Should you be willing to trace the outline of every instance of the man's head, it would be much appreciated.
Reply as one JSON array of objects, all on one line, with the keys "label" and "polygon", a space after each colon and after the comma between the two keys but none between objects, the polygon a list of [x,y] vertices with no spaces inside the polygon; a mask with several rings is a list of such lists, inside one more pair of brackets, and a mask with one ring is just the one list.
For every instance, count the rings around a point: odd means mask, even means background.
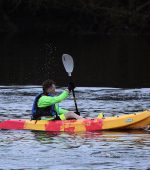
[{"label": "man's head", "polygon": [[42,85],[43,89],[43,93],[46,94],[50,93],[54,94],[55,93],[56,85],[55,87],[55,82],[53,80],[49,80],[49,79],[45,81],[44,81]]}]

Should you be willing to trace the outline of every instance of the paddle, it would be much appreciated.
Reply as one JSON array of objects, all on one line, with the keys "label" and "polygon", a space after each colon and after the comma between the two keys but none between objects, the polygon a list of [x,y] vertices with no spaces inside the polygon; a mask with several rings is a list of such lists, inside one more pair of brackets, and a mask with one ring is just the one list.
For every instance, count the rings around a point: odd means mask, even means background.
[{"label": "paddle", "polygon": [[[63,54],[62,57],[62,61],[65,69],[68,74],[69,77],[69,81],[72,82],[72,74],[71,76],[74,67],[74,63],[73,58],[69,55],[67,54]],[[79,111],[78,110],[76,99],[75,95],[75,91],[73,89],[72,91],[73,97],[75,105],[76,110],[76,114],[80,115]]]}]

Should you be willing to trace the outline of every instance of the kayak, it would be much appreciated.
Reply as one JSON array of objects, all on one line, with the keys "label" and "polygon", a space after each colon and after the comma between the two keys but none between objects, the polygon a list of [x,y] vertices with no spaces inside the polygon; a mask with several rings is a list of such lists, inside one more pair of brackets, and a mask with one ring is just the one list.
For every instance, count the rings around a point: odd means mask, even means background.
[{"label": "kayak", "polygon": [[57,120],[53,121],[45,120],[40,120],[34,121],[36,120],[20,119],[14,119],[2,121],[0,123],[0,129],[5,129],[24,130],[34,130],[41,131],[60,132],[79,132],[92,131],[111,130],[119,130],[124,129],[122,130],[129,129],[141,129],[146,128],[149,124],[150,126],[150,109],[146,111],[130,114],[125,114],[117,116],[111,117],[96,118],[90,119],[70,120]]}]

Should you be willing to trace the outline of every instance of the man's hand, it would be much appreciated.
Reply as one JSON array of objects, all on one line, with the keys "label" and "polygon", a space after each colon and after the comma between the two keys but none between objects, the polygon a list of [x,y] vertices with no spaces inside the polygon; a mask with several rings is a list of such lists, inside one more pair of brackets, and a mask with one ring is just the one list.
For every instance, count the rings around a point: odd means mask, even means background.
[{"label": "man's hand", "polygon": [[73,82],[69,82],[68,86],[68,90],[71,91],[75,89],[75,86]]}]

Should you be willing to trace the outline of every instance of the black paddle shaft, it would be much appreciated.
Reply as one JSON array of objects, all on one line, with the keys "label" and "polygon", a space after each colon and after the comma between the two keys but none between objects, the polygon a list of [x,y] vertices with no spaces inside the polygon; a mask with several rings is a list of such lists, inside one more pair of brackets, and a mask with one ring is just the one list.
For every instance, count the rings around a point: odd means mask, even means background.
[{"label": "black paddle shaft", "polygon": [[[76,110],[76,114],[80,115],[80,111],[79,113],[76,100],[75,93],[74,89],[73,88],[72,92],[75,105]],[[72,78],[73,77],[69,76],[69,82],[72,82]]]},{"label": "black paddle shaft", "polygon": [[76,99],[74,90],[72,90],[73,97],[75,105],[76,110],[76,114],[80,115],[80,112],[78,110]]}]

